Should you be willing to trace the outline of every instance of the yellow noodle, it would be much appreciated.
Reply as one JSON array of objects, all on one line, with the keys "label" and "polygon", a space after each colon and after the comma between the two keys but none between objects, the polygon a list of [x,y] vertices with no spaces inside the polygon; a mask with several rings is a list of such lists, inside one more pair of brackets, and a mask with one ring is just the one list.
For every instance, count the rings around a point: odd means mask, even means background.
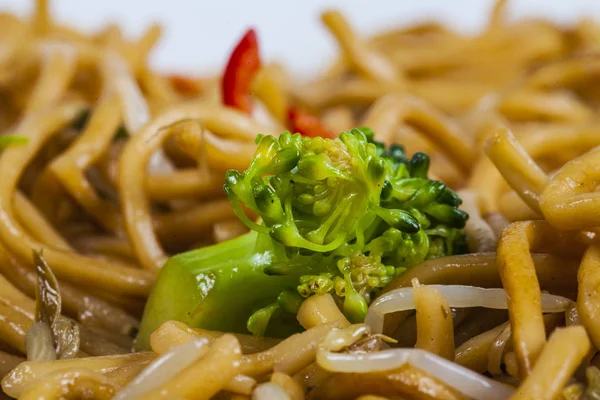
[{"label": "yellow noodle", "polygon": [[119,183],[122,195],[122,210],[126,223],[126,230],[139,261],[145,268],[153,270],[161,267],[167,257],[157,240],[155,235],[143,184],[146,165],[151,153],[159,148],[166,137],[170,132],[168,127],[180,120],[193,119],[200,119],[207,129],[228,136],[248,137],[262,130],[260,126],[239,112],[221,107],[210,106],[202,103],[190,103],[167,110],[156,118],[139,132],[127,143],[120,162],[120,176]]},{"label": "yellow noodle", "polygon": [[[512,350],[512,331],[510,325],[507,325],[504,329],[494,340],[490,348],[488,356],[488,372],[494,376],[499,376],[503,374],[502,367],[502,360],[504,355],[509,353],[509,350]],[[550,333],[560,325],[564,324],[564,317],[560,313],[544,314],[544,323],[546,334]]]},{"label": "yellow noodle", "polygon": [[186,342],[195,337],[203,336],[189,327],[185,324],[178,321],[166,321],[155,330],[154,330],[150,336],[150,344],[153,351],[158,354],[162,354],[177,346]]},{"label": "yellow noodle", "polygon": [[536,274],[534,263],[530,253],[531,249],[535,250],[543,236],[554,236],[553,245],[559,246],[560,235],[553,234],[552,230],[544,223],[528,221],[513,223],[504,231],[499,241],[497,257],[498,270],[501,277],[503,286],[507,292],[509,315],[512,328],[515,351],[519,364],[519,370],[522,377],[526,377],[531,371],[545,343],[545,334],[542,315],[540,286]]},{"label": "yellow noodle", "polygon": [[600,216],[597,205],[599,195],[595,192],[599,159],[597,155],[600,151],[599,146],[585,154],[565,164],[552,178],[544,190],[540,199],[540,207],[546,219],[554,226],[561,229],[581,229],[600,225]]},{"label": "yellow noodle", "polygon": [[387,396],[400,395],[405,395],[418,400],[434,399],[439,400],[466,400],[467,398],[448,386],[429,376],[425,372],[407,365],[392,371],[358,374],[338,374],[334,375],[317,388],[312,395],[316,399],[325,399],[332,400],[354,398],[366,394],[374,394]]},{"label": "yellow noodle", "polygon": [[413,282],[414,291],[414,300],[416,313],[417,337],[416,348],[420,348],[431,352],[445,358],[452,360],[454,359],[454,329],[451,311],[446,301],[439,291],[433,288],[420,284],[416,278]]},{"label": "yellow noodle", "polygon": [[593,343],[596,347],[600,346],[600,302],[598,288],[600,284],[600,271],[598,268],[600,264],[600,248],[596,245],[592,245],[587,249],[578,272],[578,282],[577,309],[580,320],[585,327]]},{"label": "yellow noodle", "polygon": [[593,116],[593,112],[587,107],[579,102],[571,93],[548,93],[529,91],[520,91],[510,95],[500,104],[499,109],[506,117],[512,120],[529,120],[542,119],[540,120],[552,119],[571,122],[582,122],[591,120]]},{"label": "yellow noodle", "polygon": [[[70,194],[94,217],[109,230],[117,233],[120,229],[120,221],[113,206],[97,196],[84,177],[84,171],[100,158],[107,148],[121,122],[120,107],[120,101],[115,93],[106,93],[95,108],[84,130],[76,141],[68,150],[52,162],[49,168],[61,181]],[[134,70],[141,64],[148,52],[160,35],[160,27],[152,26],[139,41],[134,48],[127,52],[126,62]]]},{"label": "yellow noodle", "polygon": [[[397,277],[384,288],[383,293],[402,287],[410,287],[412,279],[416,278],[423,284],[448,284],[467,285],[485,287],[498,287],[502,286],[499,272],[496,266],[496,255],[492,253],[483,253],[454,256],[428,260]],[[542,287],[555,293],[568,294],[575,292],[576,288],[576,266],[578,261],[567,261],[570,259],[544,254],[532,254],[537,275]],[[407,316],[409,312],[399,312],[386,317],[386,331],[394,331],[402,320]],[[565,263],[571,263],[570,267],[565,267]]]},{"label": "yellow noodle", "polygon": [[590,348],[590,342],[584,328],[580,326],[569,327],[556,329],[545,346],[536,366],[510,399],[521,399],[554,399],[560,392],[588,352]]},{"label": "yellow noodle", "polygon": [[52,27],[52,22],[49,10],[49,0],[36,0],[33,18],[33,23],[36,34],[41,35],[46,34]]},{"label": "yellow noodle", "polygon": [[290,400],[301,400],[305,398],[306,392],[305,388],[298,382],[288,375],[280,372],[276,372],[271,375],[271,381],[279,386],[284,389]]},{"label": "yellow noodle", "polygon": [[313,362],[316,356],[317,345],[329,332],[334,327],[338,327],[340,323],[329,323],[316,326],[300,334],[295,334],[273,347],[263,352],[250,355],[244,356],[241,363],[240,372],[246,375],[257,377],[264,375],[273,369],[277,372],[283,372],[291,375],[301,370]]},{"label": "yellow noodle", "polygon": [[210,132],[206,132],[204,138],[205,154],[207,162],[213,171],[222,173],[230,169],[243,170],[249,165],[256,148],[255,143],[231,139],[225,139],[213,134]]},{"label": "yellow noodle", "polygon": [[275,119],[281,123],[286,124],[288,116],[287,112],[289,100],[285,91],[282,73],[279,66],[275,64],[270,64],[261,68],[253,80],[252,85],[252,94],[262,101]]},{"label": "yellow noodle", "polygon": [[520,375],[519,370],[519,366],[517,357],[514,351],[510,351],[505,354],[504,359],[505,368],[508,375],[514,378],[519,378]]},{"label": "yellow noodle", "polygon": [[454,361],[458,364],[480,373],[485,373],[488,368],[488,355],[493,342],[497,337],[506,327],[509,323],[505,323],[485,332],[473,337],[458,347],[456,348]]},{"label": "yellow noodle", "polygon": [[135,257],[129,243],[122,239],[105,236],[90,236],[73,240],[73,245],[82,252],[106,256],[129,262],[135,262]]},{"label": "yellow noodle", "polygon": [[[225,334],[222,332],[199,329],[193,329],[181,322],[177,321],[166,321],[150,335],[150,341],[151,347],[157,354],[162,354],[176,346],[184,343],[194,337],[203,337],[209,339],[211,342]],[[282,340],[241,334],[234,334],[240,343],[242,350],[244,354],[250,354],[268,350],[277,344]]]},{"label": "yellow noodle", "polygon": [[341,107],[334,107],[328,110],[322,115],[321,119],[324,125],[328,127],[331,131],[336,132],[342,132],[347,131],[351,129],[355,126],[355,118],[351,109],[348,107],[339,106]]},{"label": "yellow noodle", "polygon": [[162,201],[181,198],[183,199],[188,198],[201,199],[217,197],[224,194],[223,189],[224,179],[214,176],[204,177],[198,170],[189,168],[177,170],[167,174],[160,174],[156,173],[147,175],[146,180],[146,188],[148,196],[153,200],[158,201]]},{"label": "yellow noodle", "polygon": [[75,51],[66,45],[53,43],[41,44],[42,67],[40,75],[32,92],[29,97],[24,113],[29,114],[49,106],[60,99],[70,84],[74,74],[76,65]]},{"label": "yellow noodle", "polygon": [[[384,293],[394,289],[411,286],[411,280],[417,278],[421,284],[468,285],[492,288],[502,286],[500,276],[496,264],[496,255],[492,253],[483,253],[452,256],[428,260],[412,268],[396,278],[384,289]],[[546,254],[534,253],[532,256],[537,276],[541,287],[554,293],[560,293],[564,294],[575,291],[577,283],[577,273],[578,261]]]},{"label": "yellow noodle", "polygon": [[303,302],[298,311],[297,318],[300,323],[306,330],[322,324],[333,322],[339,323],[341,327],[351,325],[339,309],[330,293],[323,295],[315,295],[310,297]]},{"label": "yellow noodle", "polygon": [[104,374],[131,363],[143,360],[150,360],[156,357],[151,353],[137,353],[135,354],[116,355],[97,357],[91,357],[76,359],[66,359],[54,361],[43,361],[37,362],[29,361],[23,362],[2,379],[2,388],[9,396],[18,397],[32,383],[36,381],[40,378],[50,373],[81,368]]},{"label": "yellow noodle", "polygon": [[100,45],[104,45],[108,48],[120,49],[125,43],[124,42],[123,33],[118,25],[114,24],[109,24],[104,28],[96,35],[95,39]]},{"label": "yellow noodle", "polygon": [[155,105],[159,110],[175,103],[179,101],[179,97],[172,87],[168,83],[164,78],[155,72],[148,68],[142,68],[140,75],[140,84],[147,94],[149,102]]},{"label": "yellow noodle", "polygon": [[394,83],[400,79],[398,73],[393,65],[380,54],[369,49],[367,44],[362,41],[353,31],[351,27],[340,13],[335,11],[330,11],[322,14],[322,20],[335,37],[344,51],[348,59],[354,64],[357,69],[367,77],[382,83]]},{"label": "yellow noodle", "polygon": [[33,323],[33,319],[28,315],[14,307],[8,302],[0,298],[0,337],[8,344],[22,354],[26,354],[25,343],[25,335]]},{"label": "yellow noodle", "polygon": [[253,378],[243,375],[236,375],[226,384],[225,388],[228,392],[237,393],[245,395],[250,395],[256,386],[257,382]]},{"label": "yellow noodle", "polygon": [[[25,259],[32,260],[31,249],[41,249],[43,245],[25,233],[18,225],[15,219],[11,200],[14,196],[17,181],[21,174],[22,170],[54,131],[60,128],[73,119],[82,110],[82,105],[78,103],[67,103],[61,107],[30,119],[26,119],[18,129],[24,132],[29,139],[29,146],[12,148],[5,151],[0,159],[0,168],[4,173],[4,178],[0,185],[0,236],[10,249]],[[68,280],[82,282],[112,290],[118,286],[124,293],[135,294],[146,294],[153,280],[151,275],[116,263],[88,257],[58,249],[47,248],[44,254],[48,262],[52,265],[57,276]],[[86,264],[86,268],[79,267]]]},{"label": "yellow noodle", "polygon": [[541,219],[540,215],[531,209],[517,193],[513,191],[511,191],[504,194],[499,200],[499,207],[503,215],[511,222],[529,220],[536,220]]},{"label": "yellow noodle", "polygon": [[211,231],[215,223],[235,216],[227,199],[209,201],[171,212],[170,213],[156,216],[154,224],[157,236],[166,244],[187,243],[195,242],[199,235],[205,234]]},{"label": "yellow noodle", "polygon": [[28,297],[17,288],[10,283],[3,275],[0,275],[0,298],[14,308],[26,315],[31,319],[35,319],[35,301],[31,298]]},{"label": "yellow noodle", "polygon": [[394,129],[400,124],[405,122],[414,124],[422,129],[423,134],[441,146],[458,166],[467,170],[474,161],[476,156],[471,146],[455,125],[436,110],[420,99],[404,95],[383,97],[370,109],[368,114],[363,121],[363,125],[368,126],[376,132],[379,140],[389,143]]},{"label": "yellow noodle", "polygon": [[187,368],[171,380],[157,388],[143,395],[147,399],[170,399],[178,396],[187,397],[193,394],[195,399],[209,399],[218,392],[238,373],[241,355],[241,350],[238,340],[232,335],[224,335],[211,344],[209,352],[194,364]]},{"label": "yellow noodle", "polygon": [[519,145],[510,132],[504,128],[498,128],[486,145],[486,153],[509,184],[533,210],[539,211],[539,195],[547,183],[548,179],[546,175]]},{"label": "yellow noodle", "polygon": [[35,383],[21,394],[20,399],[27,400],[37,400],[41,398],[48,399],[63,399],[65,392],[69,394],[68,398],[78,399],[81,396],[93,396],[94,399],[101,400],[108,400],[112,398],[117,391],[117,387],[101,374],[85,369],[74,369],[67,371],[59,371],[46,375],[43,380]]},{"label": "yellow noodle", "polygon": [[17,218],[22,225],[33,235],[35,239],[47,245],[64,250],[72,250],[71,246],[54,228],[36,208],[21,192],[17,191],[14,200],[14,206]]},{"label": "yellow noodle", "polygon": [[124,365],[103,373],[110,381],[120,387],[124,387],[128,384],[148,366],[152,361],[151,359],[133,361]]}]

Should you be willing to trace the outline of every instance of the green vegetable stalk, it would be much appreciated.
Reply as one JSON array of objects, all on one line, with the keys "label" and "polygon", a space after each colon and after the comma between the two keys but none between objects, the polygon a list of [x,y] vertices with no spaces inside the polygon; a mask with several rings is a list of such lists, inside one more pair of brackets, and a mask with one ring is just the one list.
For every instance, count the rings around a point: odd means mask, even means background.
[{"label": "green vegetable stalk", "polygon": [[[348,319],[354,322],[362,321],[374,296],[397,275],[426,259],[465,252],[465,239],[462,229],[469,216],[458,208],[461,199],[442,183],[428,179],[429,156],[418,152],[409,160],[401,146],[387,148],[373,139],[373,132],[364,127],[341,133],[337,139],[309,138],[287,132],[277,138],[259,135],[255,157],[246,172],[230,171],[226,174],[225,190],[236,214],[253,232],[233,240],[172,257],[164,266],[147,304],[136,346],[147,350],[149,334],[166,320],[176,319],[195,327],[242,333],[251,332],[257,335],[284,336],[301,329],[294,317],[304,299],[315,294],[331,293]],[[253,221],[243,212],[243,205],[261,217],[259,222]]]}]

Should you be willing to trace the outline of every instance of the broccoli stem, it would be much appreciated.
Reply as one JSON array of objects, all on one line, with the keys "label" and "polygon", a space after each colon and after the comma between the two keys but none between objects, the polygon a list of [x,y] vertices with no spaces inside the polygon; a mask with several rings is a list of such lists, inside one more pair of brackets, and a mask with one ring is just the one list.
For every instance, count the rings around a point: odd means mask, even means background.
[{"label": "broccoli stem", "polygon": [[[277,250],[267,236],[252,232],[232,240],[174,256],[163,266],[156,284],[147,302],[139,334],[134,345],[138,351],[149,349],[149,334],[167,320],[176,320],[181,321],[193,327],[229,332],[248,333],[246,322],[253,313],[273,302],[285,287],[295,288],[300,276],[307,273],[308,268],[295,268],[293,272],[282,276],[268,275],[264,272],[265,267],[270,266],[277,255]],[[266,333],[275,337],[284,337],[301,330],[300,326],[291,314],[270,322]]]}]

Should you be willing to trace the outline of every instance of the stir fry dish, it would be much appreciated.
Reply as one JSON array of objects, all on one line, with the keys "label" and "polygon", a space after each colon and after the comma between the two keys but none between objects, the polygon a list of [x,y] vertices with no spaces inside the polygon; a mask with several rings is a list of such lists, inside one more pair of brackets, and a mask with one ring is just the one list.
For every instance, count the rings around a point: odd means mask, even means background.
[{"label": "stir fry dish", "polygon": [[215,76],[170,75],[149,66],[148,58],[163,29],[153,24],[139,38],[127,38],[116,24],[88,34],[55,21],[47,0],[37,0],[31,17],[0,16],[0,398],[27,400],[89,399],[344,400],[600,400],[600,132],[600,24],[586,18],[567,27],[539,19],[513,20],[503,0],[494,3],[486,27],[476,35],[464,35],[432,20],[365,37],[338,10],[323,11],[322,22],[339,46],[339,55],[325,72],[309,81],[295,78],[280,64],[261,54],[259,26],[242,32],[225,65]]}]

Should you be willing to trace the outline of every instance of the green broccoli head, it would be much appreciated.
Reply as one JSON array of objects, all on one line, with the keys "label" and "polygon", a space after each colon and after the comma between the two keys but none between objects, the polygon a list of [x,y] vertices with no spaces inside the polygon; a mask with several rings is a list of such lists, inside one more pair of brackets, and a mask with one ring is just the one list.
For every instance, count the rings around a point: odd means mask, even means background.
[{"label": "green broccoli head", "polygon": [[[193,327],[225,331],[284,337],[300,329],[295,316],[303,300],[315,294],[330,293],[351,322],[362,322],[369,305],[379,291],[400,273],[426,259],[464,252],[466,248],[462,230],[468,215],[457,209],[461,199],[442,183],[428,178],[429,156],[418,152],[409,159],[401,146],[394,145],[387,148],[376,140],[368,128],[358,128],[341,134],[336,139],[310,138],[284,132],[280,137],[258,136],[255,158],[245,172],[229,171],[226,175],[225,190],[237,215],[252,231],[235,239],[174,256],[163,267],[147,303],[136,344],[137,350],[149,349],[149,334],[166,320],[180,320]],[[258,222],[247,217],[245,207],[259,216]]]},{"label": "green broccoli head", "polygon": [[[297,286],[298,293],[305,298],[314,294],[332,293],[352,322],[362,320],[372,297],[399,273],[425,259],[464,252],[465,240],[462,230],[469,216],[457,208],[461,202],[460,198],[441,182],[428,179],[429,156],[418,152],[409,160],[402,147],[395,145],[388,148],[374,140],[373,132],[364,127],[342,133],[337,139],[309,138],[287,132],[279,137],[261,136],[257,138],[258,147],[254,160],[245,172],[229,171],[226,177],[225,190],[238,216],[252,229],[285,246],[287,259],[264,269],[268,274],[283,275],[289,273],[297,264],[309,262],[318,273],[302,275]],[[243,205],[261,217],[260,224],[251,220],[243,213]],[[255,317],[267,315],[263,309]]]}]

